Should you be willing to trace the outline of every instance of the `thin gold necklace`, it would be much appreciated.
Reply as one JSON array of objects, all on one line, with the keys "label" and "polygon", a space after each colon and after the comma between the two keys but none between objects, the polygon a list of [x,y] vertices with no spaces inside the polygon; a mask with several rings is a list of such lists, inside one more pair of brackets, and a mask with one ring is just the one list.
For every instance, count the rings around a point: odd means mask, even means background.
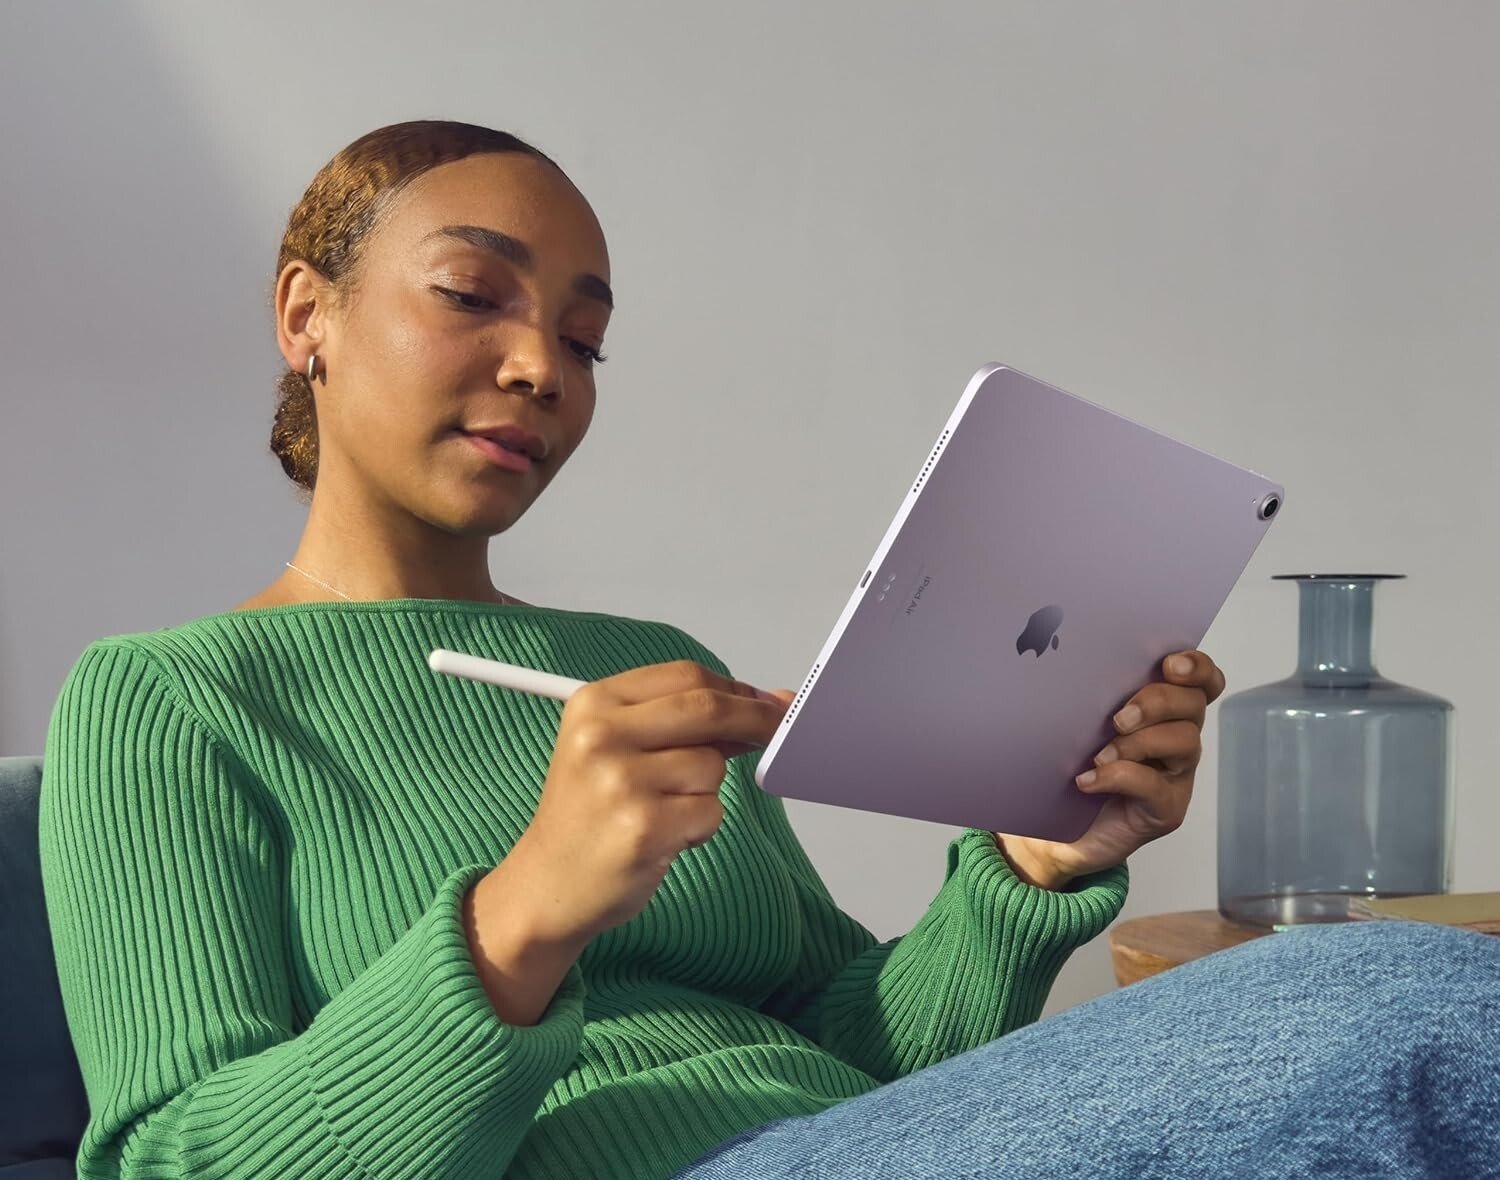
[{"label": "thin gold necklace", "polygon": [[[286,567],[291,569],[345,599],[350,601],[354,601],[351,596],[291,562],[288,561],[284,563]],[[514,604],[514,600],[503,592],[500,592],[503,605]]]}]

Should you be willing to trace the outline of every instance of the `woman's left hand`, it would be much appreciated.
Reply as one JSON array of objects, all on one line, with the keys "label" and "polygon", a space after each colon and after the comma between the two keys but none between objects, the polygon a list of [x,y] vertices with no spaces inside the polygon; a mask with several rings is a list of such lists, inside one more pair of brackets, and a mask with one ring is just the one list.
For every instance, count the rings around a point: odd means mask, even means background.
[{"label": "woman's left hand", "polygon": [[1096,756],[1094,769],[1079,776],[1079,789],[1111,796],[1081,839],[1069,844],[996,832],[997,844],[1019,876],[1029,883],[1057,890],[1075,877],[1120,864],[1139,847],[1178,828],[1186,815],[1202,750],[1201,735],[1207,706],[1224,693],[1225,677],[1214,661],[1202,651],[1175,653],[1162,662],[1167,683],[1153,682],[1137,692],[1113,718],[1119,735]]}]

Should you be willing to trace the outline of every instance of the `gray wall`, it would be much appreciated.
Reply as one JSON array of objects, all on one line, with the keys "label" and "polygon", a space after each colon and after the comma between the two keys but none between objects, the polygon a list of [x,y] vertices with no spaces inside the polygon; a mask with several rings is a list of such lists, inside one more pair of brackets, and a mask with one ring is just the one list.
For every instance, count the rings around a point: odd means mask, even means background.
[{"label": "gray wall", "polygon": [[[591,435],[534,509],[491,549],[497,584],[533,602],[672,620],[706,642],[745,680],[797,686],[968,376],[984,360],[1004,361],[1284,481],[1290,503],[1204,643],[1240,689],[1291,671],[1296,593],[1269,574],[1371,567],[1410,575],[1379,591],[1377,657],[1389,676],[1448,695],[1459,707],[1457,889],[1500,888],[1492,847],[1500,815],[1486,733],[1500,700],[1494,602],[1500,423],[1492,347],[1500,301],[1498,4],[1318,3],[609,4],[243,5],[52,5],[0,5],[1,388],[0,753],[39,752],[59,679],[90,640],[221,611],[274,577],[295,546],[305,512],[266,447],[277,364],[267,300],[282,222],[316,167],[360,132],[409,117],[458,117],[515,130],[558,158],[594,203],[610,240],[617,309]],[[791,801],[793,822],[840,902],[882,938],[910,928],[941,881],[943,846],[957,829]],[[1137,855],[1127,915],[1214,905],[1215,730],[1211,713],[1201,783],[1186,826]],[[1050,1012],[1112,987],[1104,938],[1075,955],[1054,991]]]}]

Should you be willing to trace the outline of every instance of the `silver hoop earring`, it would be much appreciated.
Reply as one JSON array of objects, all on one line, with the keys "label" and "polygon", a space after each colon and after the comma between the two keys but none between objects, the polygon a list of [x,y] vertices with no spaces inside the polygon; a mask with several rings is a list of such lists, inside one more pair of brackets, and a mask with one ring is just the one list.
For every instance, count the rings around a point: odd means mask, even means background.
[{"label": "silver hoop earring", "polygon": [[317,358],[316,352],[310,356],[307,368],[306,377],[310,385],[314,379],[314,374]]}]

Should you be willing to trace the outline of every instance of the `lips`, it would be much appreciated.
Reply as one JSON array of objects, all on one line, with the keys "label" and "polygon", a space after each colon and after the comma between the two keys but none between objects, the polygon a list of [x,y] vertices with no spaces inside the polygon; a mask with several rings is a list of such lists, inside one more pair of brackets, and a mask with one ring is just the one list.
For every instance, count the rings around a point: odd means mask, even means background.
[{"label": "lips", "polygon": [[489,439],[498,444],[503,444],[513,449],[520,449],[535,462],[539,462],[546,457],[549,447],[544,438],[538,434],[524,429],[514,424],[499,424],[476,428],[460,428],[462,433]]},{"label": "lips", "polygon": [[468,441],[471,446],[483,454],[492,463],[502,468],[520,472],[527,472],[533,469],[534,462],[526,452],[509,449],[488,436],[462,431],[457,432]]}]

